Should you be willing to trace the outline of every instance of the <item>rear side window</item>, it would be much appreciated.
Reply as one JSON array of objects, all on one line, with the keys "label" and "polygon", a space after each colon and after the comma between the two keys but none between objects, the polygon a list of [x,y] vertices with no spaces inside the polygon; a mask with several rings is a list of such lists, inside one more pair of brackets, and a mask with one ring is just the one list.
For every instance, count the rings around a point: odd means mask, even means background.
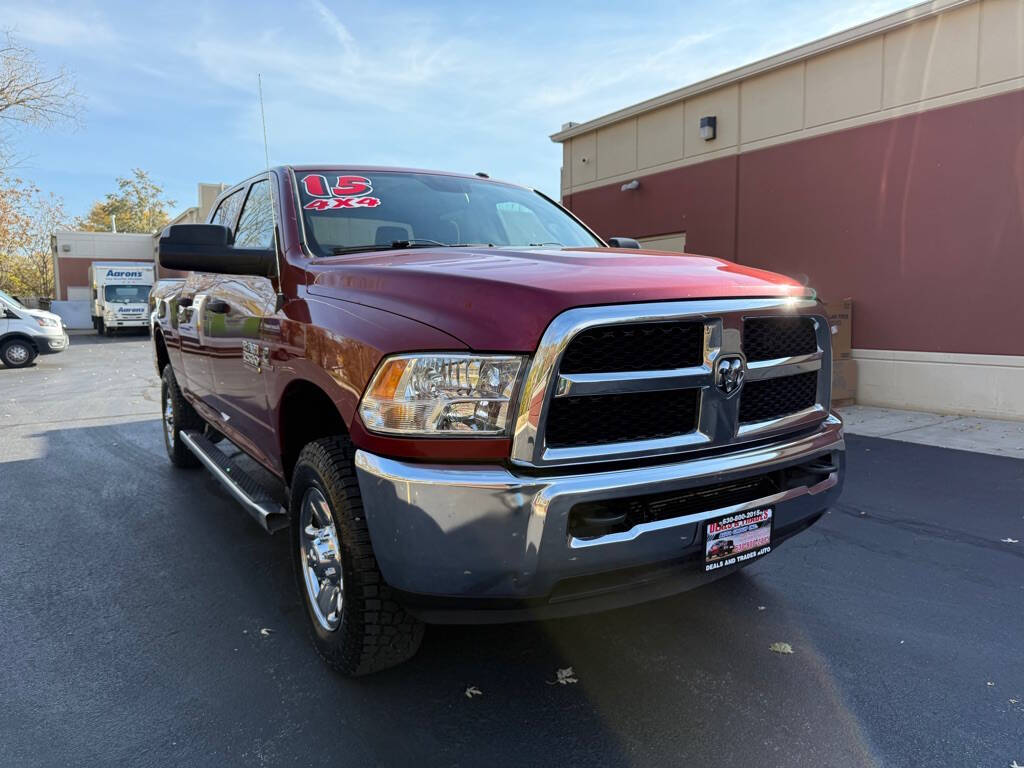
[{"label": "rear side window", "polygon": [[271,189],[268,180],[261,180],[254,183],[251,187],[240,218],[235,238],[235,246],[242,248],[272,248],[274,244],[274,222]]},{"label": "rear side window", "polygon": [[210,223],[223,225],[233,228],[238,211],[243,201],[242,190],[238,190],[222,200],[216,210]]}]

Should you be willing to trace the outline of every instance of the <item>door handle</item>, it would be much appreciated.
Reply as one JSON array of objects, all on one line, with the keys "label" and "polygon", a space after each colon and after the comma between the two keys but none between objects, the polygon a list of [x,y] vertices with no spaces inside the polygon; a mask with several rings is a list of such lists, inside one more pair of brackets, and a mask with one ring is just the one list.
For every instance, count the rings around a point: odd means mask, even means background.
[{"label": "door handle", "polygon": [[209,312],[217,314],[228,314],[230,310],[230,305],[225,301],[215,299],[207,302],[206,308]]}]

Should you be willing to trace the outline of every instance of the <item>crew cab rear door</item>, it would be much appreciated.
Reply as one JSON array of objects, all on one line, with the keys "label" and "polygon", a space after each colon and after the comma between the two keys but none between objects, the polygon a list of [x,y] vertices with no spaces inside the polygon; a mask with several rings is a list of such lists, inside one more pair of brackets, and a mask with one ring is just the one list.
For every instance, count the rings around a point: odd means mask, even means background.
[{"label": "crew cab rear door", "polygon": [[[211,350],[210,361],[219,412],[227,418],[223,429],[230,439],[243,443],[249,451],[269,457],[275,453],[274,429],[270,423],[266,379],[272,365],[270,352],[275,340],[278,325],[272,318],[276,311],[277,285],[268,277],[221,274],[215,284],[206,305],[210,320],[207,342]],[[271,182],[266,178],[253,180],[248,189],[235,232],[234,248],[273,248],[275,223]]]},{"label": "crew cab rear door", "polygon": [[[210,296],[219,278],[218,274],[196,271],[189,273],[182,289],[178,304],[177,328],[179,337],[184,380],[179,382],[186,390],[212,408],[217,409],[211,359],[216,350],[210,340],[213,318],[208,308]],[[209,222],[234,227],[244,198],[245,187],[240,187],[222,199]]]}]

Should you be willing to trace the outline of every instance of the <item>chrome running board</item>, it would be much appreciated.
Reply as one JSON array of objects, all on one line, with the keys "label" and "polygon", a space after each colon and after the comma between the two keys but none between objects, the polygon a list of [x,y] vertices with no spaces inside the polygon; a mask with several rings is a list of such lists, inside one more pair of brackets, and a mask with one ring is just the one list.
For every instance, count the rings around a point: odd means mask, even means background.
[{"label": "chrome running board", "polygon": [[180,431],[179,437],[195,456],[267,532],[273,533],[289,525],[287,512],[273,496],[198,430]]}]

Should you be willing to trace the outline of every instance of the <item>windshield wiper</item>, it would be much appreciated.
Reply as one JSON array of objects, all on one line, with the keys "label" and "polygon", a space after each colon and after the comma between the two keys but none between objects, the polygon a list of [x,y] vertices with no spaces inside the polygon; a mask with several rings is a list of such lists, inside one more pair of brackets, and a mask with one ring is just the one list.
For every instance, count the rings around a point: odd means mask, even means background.
[{"label": "windshield wiper", "polygon": [[347,253],[355,253],[359,251],[394,251],[404,248],[458,248],[463,243],[443,243],[425,238],[414,238],[410,240],[393,240],[389,243],[377,243],[373,245],[357,246],[338,246],[330,250],[337,257]]},{"label": "windshield wiper", "polygon": [[539,242],[537,243],[529,243],[528,246],[529,247],[556,246],[565,248],[565,245],[559,242]]}]

